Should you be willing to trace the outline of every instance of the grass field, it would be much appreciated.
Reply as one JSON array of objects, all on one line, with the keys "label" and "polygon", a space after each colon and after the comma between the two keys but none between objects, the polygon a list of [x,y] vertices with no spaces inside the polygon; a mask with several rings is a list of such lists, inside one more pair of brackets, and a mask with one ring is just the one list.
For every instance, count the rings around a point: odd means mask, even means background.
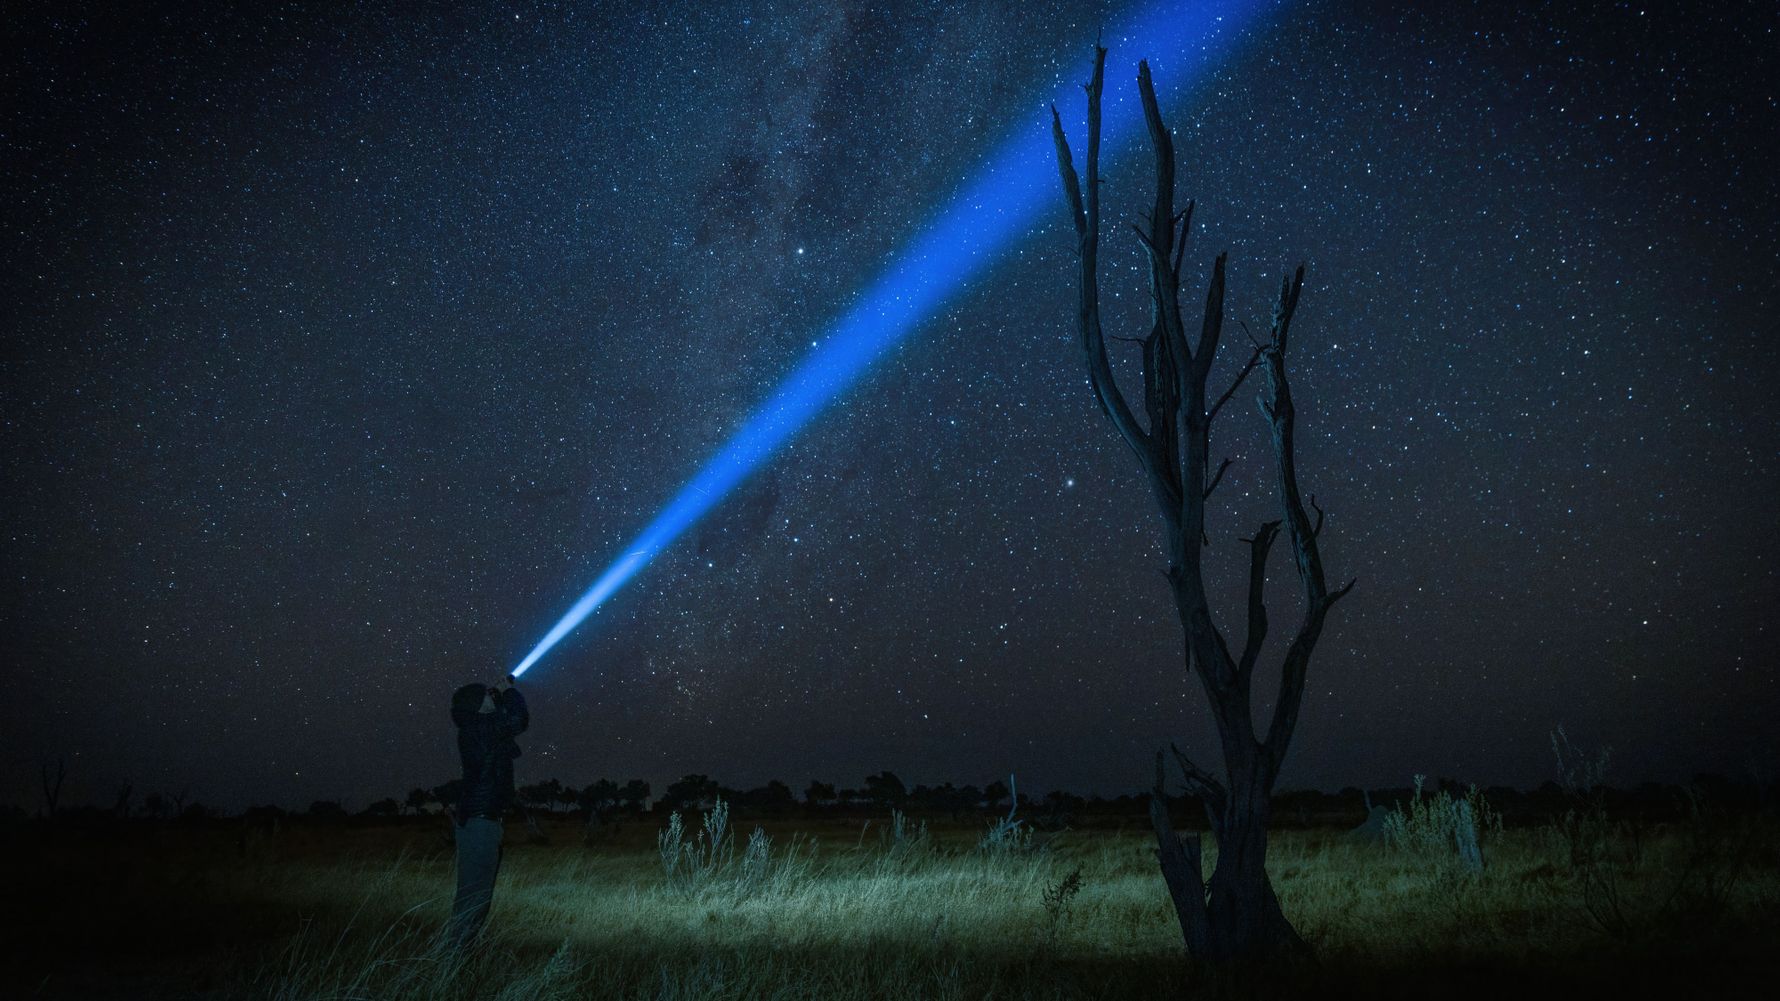
[{"label": "grass field", "polygon": [[438,817],[366,826],[289,824],[277,835],[224,822],[208,826],[130,825],[82,830],[24,824],[7,835],[7,909],[23,920],[7,941],[13,997],[472,998],[1135,998],[1296,995],[1417,997],[1592,996],[1757,996],[1776,973],[1780,923],[1780,860],[1767,822],[1741,821],[1734,838],[1703,839],[1684,825],[1638,829],[1600,887],[1585,883],[1552,828],[1511,829],[1488,845],[1486,872],[1474,878],[1439,860],[1348,839],[1341,831],[1279,831],[1271,865],[1285,911],[1316,950],[1316,962],[1235,979],[1189,968],[1144,829],[1064,831],[1039,850],[990,855],[974,850],[981,826],[958,826],[896,841],[881,823],[768,822],[769,851],[749,853],[745,818],[729,863],[670,879],[656,841],[661,821],[644,817],[587,845],[569,820],[547,828],[550,844],[529,844],[522,824],[508,824],[508,849],[486,941],[461,963],[432,949],[449,904],[453,860]]}]

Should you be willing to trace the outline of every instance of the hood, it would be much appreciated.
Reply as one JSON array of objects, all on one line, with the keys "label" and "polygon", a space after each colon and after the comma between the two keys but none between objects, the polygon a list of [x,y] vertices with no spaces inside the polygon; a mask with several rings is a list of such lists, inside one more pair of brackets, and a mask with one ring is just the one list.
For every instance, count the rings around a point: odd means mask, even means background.
[{"label": "hood", "polygon": [[451,714],[454,724],[460,728],[466,726],[478,715],[483,699],[487,693],[487,687],[478,683],[472,683],[461,686],[453,693],[451,704]]}]

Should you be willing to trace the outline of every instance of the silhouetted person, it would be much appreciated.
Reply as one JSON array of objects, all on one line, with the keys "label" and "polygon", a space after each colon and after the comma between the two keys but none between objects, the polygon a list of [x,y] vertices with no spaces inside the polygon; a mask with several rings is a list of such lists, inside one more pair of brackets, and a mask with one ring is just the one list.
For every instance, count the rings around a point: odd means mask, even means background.
[{"label": "silhouetted person", "polygon": [[521,752],[514,738],[526,730],[530,717],[523,698],[509,676],[494,688],[472,683],[461,687],[453,695],[451,709],[463,771],[463,785],[455,811],[456,893],[447,936],[451,944],[461,950],[476,938],[487,916],[502,855],[503,818],[515,800],[513,761]]}]

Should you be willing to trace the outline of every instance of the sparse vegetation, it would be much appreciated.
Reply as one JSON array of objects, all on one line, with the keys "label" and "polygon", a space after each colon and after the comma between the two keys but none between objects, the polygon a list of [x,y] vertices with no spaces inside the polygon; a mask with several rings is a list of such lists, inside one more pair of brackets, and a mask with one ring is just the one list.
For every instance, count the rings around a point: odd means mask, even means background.
[{"label": "sparse vegetation", "polygon": [[[1550,736],[1567,805],[1545,831],[1549,852],[1561,862],[1573,895],[1575,910],[1592,928],[1627,945],[1644,944],[1673,933],[1682,924],[1699,934],[1730,924],[1730,900],[1761,850],[1773,851],[1772,838],[1758,815],[1725,810],[1697,786],[1675,790],[1679,818],[1657,829],[1612,815],[1607,804],[1610,747],[1587,752],[1574,744],[1560,725]],[[1769,914],[1777,898],[1767,895]]]},{"label": "sparse vegetation", "polygon": [[990,856],[1000,856],[1029,851],[1032,846],[1032,833],[1030,827],[1016,817],[1018,805],[1017,787],[1014,776],[1010,775],[1007,789],[1010,802],[1008,813],[992,822],[977,845],[977,852]]},{"label": "sparse vegetation", "polygon": [[[922,850],[893,852],[895,819],[862,840],[853,818],[763,820],[741,846],[727,802],[687,821],[633,825],[592,849],[580,843],[577,817],[543,817],[551,844],[509,843],[486,945],[459,962],[433,949],[449,903],[453,857],[428,817],[343,825],[302,817],[285,823],[276,852],[236,853],[237,822],[134,824],[127,834],[72,835],[39,823],[12,828],[8,900],[32,921],[7,941],[11,963],[43,997],[211,996],[283,1001],[520,998],[1156,998],[1185,996],[1194,970],[1182,953],[1169,898],[1154,874],[1154,841],[1134,817],[1126,831],[1075,828],[1039,852],[981,852],[981,821],[928,825]],[[1288,973],[1279,990],[1380,997],[1499,996],[1506,978],[1576,996],[1684,985],[1709,970],[1719,997],[1764,974],[1780,908],[1780,865],[1773,819],[1745,812],[1699,834],[1683,811],[1662,822],[1624,821],[1604,835],[1615,852],[1637,851],[1638,865],[1615,870],[1615,891],[1639,928],[1642,903],[1668,901],[1678,879],[1693,889],[1674,895],[1664,916],[1707,905],[1711,920],[1665,920],[1660,935],[1626,935],[1590,919],[1556,820],[1505,829],[1491,839],[1486,872],[1454,880],[1413,853],[1349,840],[1342,825],[1277,833],[1270,864],[1283,904],[1319,955],[1319,965]],[[1737,867],[1702,868],[1701,858],[1729,856]],[[1197,983],[1192,996],[1217,996],[1215,984]],[[1721,829],[1742,839],[1710,840]]]},{"label": "sparse vegetation", "polygon": [[886,848],[891,857],[904,858],[926,852],[931,845],[926,822],[914,820],[900,810],[892,809],[891,814],[891,823],[887,830],[888,838]]},{"label": "sparse vegetation", "polygon": [[1482,851],[1500,841],[1503,828],[1502,818],[1474,784],[1460,797],[1442,789],[1430,794],[1424,792],[1426,776],[1418,774],[1414,778],[1414,790],[1410,799],[1385,815],[1382,828],[1383,841],[1391,847],[1434,866],[1457,865],[1474,874],[1482,869]]}]

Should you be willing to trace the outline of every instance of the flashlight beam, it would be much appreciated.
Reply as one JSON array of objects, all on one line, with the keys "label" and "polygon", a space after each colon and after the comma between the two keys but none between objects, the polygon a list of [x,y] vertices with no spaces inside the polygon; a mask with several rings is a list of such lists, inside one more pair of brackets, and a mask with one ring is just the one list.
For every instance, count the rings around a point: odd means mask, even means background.
[{"label": "flashlight beam", "polygon": [[[521,676],[659,553],[769,457],[878,358],[993,261],[994,254],[1031,229],[1044,205],[1055,199],[1055,157],[1047,116],[1038,113],[1031,126],[1015,134],[990,156],[981,173],[948,204],[925,233],[898,255],[848,312],[832,325],[820,344],[748,419],[732,439],[710,459],[510,673]],[[1154,4],[1109,37],[1116,43],[1143,50],[1172,86],[1166,97],[1174,98],[1197,82],[1214,64],[1214,44],[1228,39],[1278,0],[1178,0]],[[1143,118],[1136,100],[1114,99],[1103,113],[1103,140],[1111,149],[1134,137]],[[1071,82],[1048,103],[1084,115]],[[1085,126],[1081,117],[1072,126],[1077,135]]]}]

